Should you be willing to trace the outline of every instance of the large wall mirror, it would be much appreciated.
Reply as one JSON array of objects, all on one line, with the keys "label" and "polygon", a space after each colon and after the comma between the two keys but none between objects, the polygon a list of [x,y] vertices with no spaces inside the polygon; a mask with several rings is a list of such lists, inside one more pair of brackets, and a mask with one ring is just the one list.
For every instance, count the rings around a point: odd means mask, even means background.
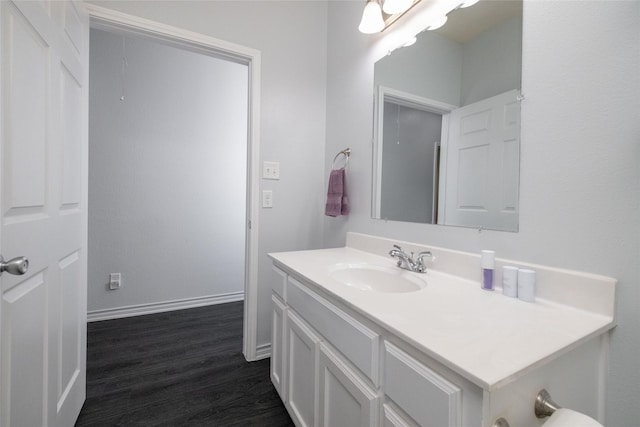
[{"label": "large wall mirror", "polygon": [[372,216],[379,219],[459,226],[509,231],[518,231],[522,33],[522,0],[482,0],[474,6],[449,12],[447,24],[438,30],[419,33],[415,44],[397,50],[376,62],[374,70],[375,114]]}]

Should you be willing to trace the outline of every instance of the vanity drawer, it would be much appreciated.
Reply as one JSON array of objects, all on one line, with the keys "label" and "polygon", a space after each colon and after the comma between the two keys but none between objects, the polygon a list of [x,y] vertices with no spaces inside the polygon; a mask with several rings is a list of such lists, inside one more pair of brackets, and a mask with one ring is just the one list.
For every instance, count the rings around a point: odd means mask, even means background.
[{"label": "vanity drawer", "polygon": [[348,359],[367,377],[377,386],[379,385],[379,362],[378,357],[379,335],[374,332],[323,298],[295,279],[289,276],[287,287],[288,305],[301,315],[309,324]]},{"label": "vanity drawer", "polygon": [[456,427],[461,426],[462,412],[462,390],[405,352],[389,342],[384,343],[384,388],[386,396],[400,407],[421,426]]},{"label": "vanity drawer", "polygon": [[286,302],[286,293],[287,273],[276,267],[272,265],[272,287],[273,291],[281,300]]}]

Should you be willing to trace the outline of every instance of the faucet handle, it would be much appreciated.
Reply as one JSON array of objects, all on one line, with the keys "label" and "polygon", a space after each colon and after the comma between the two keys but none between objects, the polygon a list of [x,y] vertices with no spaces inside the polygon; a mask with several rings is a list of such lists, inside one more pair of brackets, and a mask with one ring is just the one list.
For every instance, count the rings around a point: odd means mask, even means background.
[{"label": "faucet handle", "polygon": [[416,264],[416,271],[422,273],[426,272],[426,266],[425,266],[423,257],[426,256],[430,257],[433,261],[435,258],[433,255],[430,251],[423,251],[418,254],[418,255],[415,262]]},{"label": "faucet handle", "polygon": [[398,261],[397,263],[399,267],[402,263],[402,259],[401,256],[403,253],[403,252],[400,246],[396,245],[393,245],[393,249],[390,250],[389,253],[390,256],[396,258],[394,257],[398,257]]}]

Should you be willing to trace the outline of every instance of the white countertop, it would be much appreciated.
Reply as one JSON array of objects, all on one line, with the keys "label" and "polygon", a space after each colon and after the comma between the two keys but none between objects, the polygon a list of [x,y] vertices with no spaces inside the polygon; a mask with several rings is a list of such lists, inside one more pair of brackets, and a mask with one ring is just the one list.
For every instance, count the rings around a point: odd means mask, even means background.
[{"label": "white countertop", "polygon": [[348,247],[342,248],[278,253],[269,254],[276,264],[292,271],[321,288],[372,321],[482,388],[492,391],[615,326],[614,317],[539,299],[534,304],[503,296],[501,291],[483,291],[477,282],[430,269],[426,274],[413,273],[427,280],[427,286],[420,291],[404,293],[385,293],[351,288],[329,276],[331,265],[348,263],[366,263],[397,268],[393,259]]}]

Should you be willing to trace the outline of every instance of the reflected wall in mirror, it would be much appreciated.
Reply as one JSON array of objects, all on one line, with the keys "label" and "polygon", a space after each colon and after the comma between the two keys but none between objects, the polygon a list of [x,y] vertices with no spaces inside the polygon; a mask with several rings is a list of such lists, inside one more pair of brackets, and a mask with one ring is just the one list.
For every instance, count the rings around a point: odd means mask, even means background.
[{"label": "reflected wall in mirror", "polygon": [[471,7],[452,11],[445,26],[434,32],[426,31],[418,35],[416,44],[397,50],[376,62],[374,69],[376,104],[375,115],[372,216],[380,219],[514,231],[518,230],[518,216],[522,34],[522,2],[513,0],[483,0]]}]

